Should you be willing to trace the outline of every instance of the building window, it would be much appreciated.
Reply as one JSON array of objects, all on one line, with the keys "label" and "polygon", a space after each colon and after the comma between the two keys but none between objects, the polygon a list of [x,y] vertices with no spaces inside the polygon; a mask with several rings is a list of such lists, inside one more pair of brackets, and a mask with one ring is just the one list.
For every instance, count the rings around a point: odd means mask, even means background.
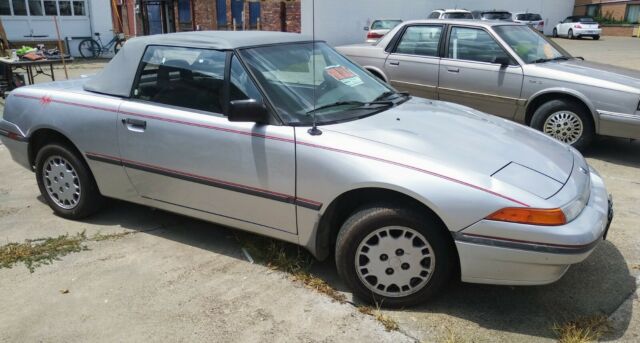
[{"label": "building window", "polygon": [[82,16],[86,15],[85,10],[85,2],[83,1],[73,1],[73,12],[75,16]]},{"label": "building window", "polygon": [[42,5],[42,1],[38,0],[28,0],[29,10],[30,15],[33,16],[40,16],[44,15],[44,13]]},{"label": "building window", "polygon": [[27,15],[27,11],[26,4],[25,0],[12,0],[13,8],[13,14],[17,16],[25,16]]},{"label": "building window", "polygon": [[638,5],[627,5],[627,10],[626,21],[632,23],[639,23],[640,21],[640,4],[636,4]]},{"label": "building window", "polygon": [[11,10],[10,3],[7,1],[3,1],[1,2],[0,3],[0,15],[11,15]]},{"label": "building window", "polygon": [[45,16],[46,15],[58,15],[57,10],[56,0],[45,0],[44,3]]},{"label": "building window", "polygon": [[591,5],[587,5],[586,8],[586,15],[588,16],[595,17],[600,16],[601,10],[600,5],[598,4],[595,4]]},{"label": "building window", "polygon": [[72,15],[71,2],[72,1],[59,1],[59,10],[60,16],[70,16]]}]

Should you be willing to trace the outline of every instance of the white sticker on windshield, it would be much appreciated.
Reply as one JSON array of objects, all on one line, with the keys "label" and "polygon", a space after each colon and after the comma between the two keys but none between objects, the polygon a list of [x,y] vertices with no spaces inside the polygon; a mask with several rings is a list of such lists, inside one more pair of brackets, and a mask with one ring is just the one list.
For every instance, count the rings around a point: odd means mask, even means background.
[{"label": "white sticker on windshield", "polygon": [[347,68],[343,66],[330,66],[325,68],[326,73],[335,79],[350,87],[354,87],[363,84],[362,79],[356,74]]}]

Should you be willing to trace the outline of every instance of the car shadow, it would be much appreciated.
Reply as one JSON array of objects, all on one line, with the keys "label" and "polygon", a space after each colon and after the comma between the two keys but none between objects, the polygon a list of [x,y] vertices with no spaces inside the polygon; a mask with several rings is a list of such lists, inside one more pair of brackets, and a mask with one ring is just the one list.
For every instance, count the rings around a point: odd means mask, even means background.
[{"label": "car shadow", "polygon": [[[548,338],[554,337],[552,326],[578,317],[599,314],[609,315],[621,305],[636,288],[635,278],[631,276],[624,258],[612,243],[604,241],[587,260],[572,267],[560,281],[546,286],[516,287],[483,285],[454,282],[438,297],[419,307],[391,311],[397,316],[410,315],[428,320],[428,314],[444,314],[474,322],[484,328]],[[248,262],[236,237],[238,231],[202,221],[119,201],[112,201],[105,210],[89,218],[84,222],[107,226],[119,226],[126,229],[171,240]],[[349,294],[349,291],[339,278],[332,260],[314,262],[311,272],[339,291]],[[617,327],[625,329],[607,336],[614,338],[620,337],[629,325],[630,318],[625,318],[626,323],[617,323]],[[356,298],[355,305],[361,304]]]},{"label": "car shadow", "polygon": [[588,158],[592,158],[615,164],[631,167],[640,168],[640,140],[632,141],[628,139],[609,137],[598,137],[593,143],[591,147],[583,155]]}]

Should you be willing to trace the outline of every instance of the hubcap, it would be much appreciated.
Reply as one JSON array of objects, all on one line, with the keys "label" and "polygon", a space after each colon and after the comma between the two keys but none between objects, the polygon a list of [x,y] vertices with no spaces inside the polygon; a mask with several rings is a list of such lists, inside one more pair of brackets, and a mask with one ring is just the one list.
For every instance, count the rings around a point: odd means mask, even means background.
[{"label": "hubcap", "polygon": [[71,209],[78,205],[81,194],[81,188],[78,176],[74,168],[67,160],[60,156],[50,156],[45,162],[43,166],[43,172],[42,176],[45,187],[50,198],[60,207],[66,209]]},{"label": "hubcap", "polygon": [[394,226],[380,228],[369,234],[359,245],[355,257],[355,263],[358,276],[367,288],[376,294],[388,297],[402,297],[415,293],[424,287],[430,280],[435,266],[435,258],[432,247],[422,234],[415,230],[407,227]]},{"label": "hubcap", "polygon": [[554,113],[547,118],[544,124],[543,132],[556,139],[568,144],[574,144],[579,140],[583,133],[583,123],[579,116],[575,113],[570,111],[561,111]]}]

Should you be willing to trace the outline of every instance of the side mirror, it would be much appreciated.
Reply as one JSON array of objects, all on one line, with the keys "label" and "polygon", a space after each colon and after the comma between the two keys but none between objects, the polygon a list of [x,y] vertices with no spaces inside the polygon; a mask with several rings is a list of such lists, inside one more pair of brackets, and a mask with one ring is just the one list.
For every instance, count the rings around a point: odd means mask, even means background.
[{"label": "side mirror", "polygon": [[243,122],[268,123],[268,112],[264,104],[253,99],[248,99],[246,100],[235,100],[230,102],[228,120],[232,122]]},{"label": "side mirror", "polygon": [[494,59],[494,63],[496,64],[500,64],[502,68],[503,67],[508,67],[511,63],[511,61],[509,57],[505,56],[498,56]]}]

